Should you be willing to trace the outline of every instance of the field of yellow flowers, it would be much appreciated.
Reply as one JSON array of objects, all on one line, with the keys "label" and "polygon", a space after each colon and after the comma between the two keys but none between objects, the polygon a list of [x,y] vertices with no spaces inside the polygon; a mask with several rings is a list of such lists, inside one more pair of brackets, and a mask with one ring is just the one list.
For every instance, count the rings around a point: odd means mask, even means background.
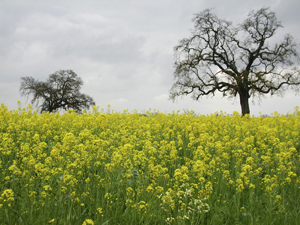
[{"label": "field of yellow flowers", "polygon": [[270,117],[241,117],[236,111],[233,116],[227,116],[223,113],[207,115],[197,115],[188,112],[183,114],[175,113],[168,114],[147,112],[143,115],[136,112],[98,112],[98,108],[94,106],[93,111],[81,114],[71,111],[63,113],[47,113],[39,114],[29,106],[25,109],[10,111],[1,103],[0,117],[0,224],[63,224],[67,225],[86,224],[252,224],[300,224],[300,112],[298,106],[293,114],[285,115],[274,114]]}]

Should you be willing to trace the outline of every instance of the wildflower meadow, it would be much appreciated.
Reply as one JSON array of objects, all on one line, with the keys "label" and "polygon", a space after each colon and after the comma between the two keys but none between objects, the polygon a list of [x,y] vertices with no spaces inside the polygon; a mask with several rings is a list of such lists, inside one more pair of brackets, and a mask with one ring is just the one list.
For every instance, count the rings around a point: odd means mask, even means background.
[{"label": "wildflower meadow", "polygon": [[269,116],[242,116],[235,111],[231,117],[221,112],[208,115],[198,115],[189,111],[185,113],[174,112],[169,114],[165,113],[146,111],[142,114],[135,111],[114,112],[109,109],[105,111],[95,107],[91,111],[80,114],[70,110],[63,113],[39,113],[30,106],[9,111],[5,105],[1,104],[0,115],[0,224],[20,224],[24,225],[45,224],[70,225],[150,224],[300,224],[300,112],[298,107],[289,115],[281,115],[276,112]]}]

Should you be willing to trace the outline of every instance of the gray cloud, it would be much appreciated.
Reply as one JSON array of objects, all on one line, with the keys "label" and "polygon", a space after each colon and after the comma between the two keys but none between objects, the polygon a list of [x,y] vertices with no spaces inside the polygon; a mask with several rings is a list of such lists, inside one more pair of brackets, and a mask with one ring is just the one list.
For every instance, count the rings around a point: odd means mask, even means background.
[{"label": "gray cloud", "polygon": [[[238,101],[233,102],[223,98],[219,94],[214,98],[203,99],[197,102],[186,97],[173,103],[167,99],[168,93],[173,81],[173,48],[180,39],[190,36],[190,30],[193,26],[191,20],[194,14],[207,8],[214,8],[214,12],[220,17],[240,24],[250,11],[269,6],[277,13],[278,19],[282,21],[284,28],[277,32],[278,40],[284,33],[290,33],[300,42],[300,33],[298,29],[300,2],[296,0],[287,0],[283,1],[275,0],[249,0],[243,1],[231,0],[199,1],[170,0],[162,1],[155,0],[149,1],[130,0],[126,1],[117,0],[89,1],[70,0],[62,1],[46,1],[16,0],[16,1],[0,1],[0,101],[12,109],[17,107],[17,100],[27,101],[19,95],[20,76],[31,76],[40,80],[45,80],[49,74],[61,69],[72,69],[83,78],[84,84],[82,91],[92,96],[99,107],[105,107],[110,103],[114,109],[121,111],[126,108],[130,111],[134,109],[140,110],[152,108],[162,111],[170,111],[180,109],[191,109],[204,114],[222,110],[230,112],[240,109]],[[250,106],[252,113],[269,113],[275,110],[284,112],[293,110],[299,101],[299,97],[287,91],[285,98],[269,98],[263,99],[261,105]]]}]

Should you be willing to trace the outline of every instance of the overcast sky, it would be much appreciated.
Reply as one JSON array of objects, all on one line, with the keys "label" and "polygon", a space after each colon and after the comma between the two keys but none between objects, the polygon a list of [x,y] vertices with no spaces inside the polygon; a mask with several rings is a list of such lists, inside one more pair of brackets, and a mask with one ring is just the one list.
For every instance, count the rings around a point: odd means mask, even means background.
[{"label": "overcast sky", "polygon": [[[300,0],[294,0],[164,0],[68,0],[36,1],[0,0],[0,103],[4,103],[9,109],[17,109],[17,101],[21,100],[23,108],[30,103],[31,97],[27,100],[19,95],[20,77],[30,76],[41,81],[46,80],[49,75],[61,69],[72,69],[78,76],[82,77],[84,84],[81,91],[91,96],[99,107],[106,109],[109,103],[114,111],[121,111],[128,109],[130,113],[135,109],[141,112],[150,108],[165,112],[172,112],[172,110],[192,110],[201,114],[208,114],[222,110],[227,112],[240,111],[239,99],[229,100],[218,95],[214,97],[203,98],[198,101],[191,100],[189,96],[179,99],[174,103],[168,99],[169,91],[173,82],[174,63],[173,48],[181,39],[189,37],[193,24],[192,19],[194,14],[208,8],[213,8],[218,17],[232,21],[236,24],[243,22],[250,10],[256,10],[262,7],[269,7],[274,11],[284,27],[277,32],[273,39],[281,40],[284,34],[289,33],[300,43]],[[294,107],[300,104],[300,96],[291,91],[285,93],[284,97],[279,97],[267,95],[259,104],[250,102],[250,108],[251,114],[269,114],[275,111],[281,113],[294,112]]]}]

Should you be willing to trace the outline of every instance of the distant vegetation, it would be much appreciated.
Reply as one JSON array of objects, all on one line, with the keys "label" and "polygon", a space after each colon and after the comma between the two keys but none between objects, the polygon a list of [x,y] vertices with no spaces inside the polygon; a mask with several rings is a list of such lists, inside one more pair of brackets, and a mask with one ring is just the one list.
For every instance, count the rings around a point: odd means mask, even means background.
[{"label": "distant vegetation", "polygon": [[41,108],[41,112],[45,111],[46,112],[54,112],[60,109],[66,110],[73,109],[80,113],[84,109],[89,109],[89,107],[95,105],[95,103],[91,97],[85,94],[80,93],[80,89],[83,84],[82,79],[75,74],[72,70],[61,70],[50,75],[46,82],[42,82],[35,79],[31,77],[22,77],[21,82],[20,91],[21,95],[26,96],[33,95],[32,104],[36,103],[37,105],[42,100]]}]

